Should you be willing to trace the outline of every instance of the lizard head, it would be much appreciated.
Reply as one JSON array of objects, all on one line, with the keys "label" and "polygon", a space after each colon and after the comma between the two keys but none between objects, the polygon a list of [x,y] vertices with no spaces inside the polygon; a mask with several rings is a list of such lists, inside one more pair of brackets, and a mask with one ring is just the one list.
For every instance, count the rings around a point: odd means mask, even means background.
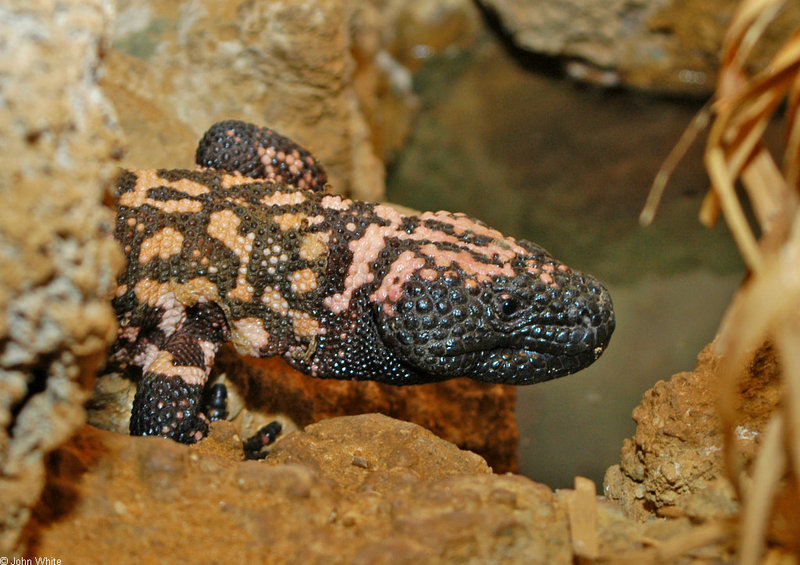
[{"label": "lizard head", "polygon": [[593,277],[570,269],[556,260],[542,248],[530,242],[482,237],[465,231],[460,237],[462,246],[418,247],[413,254],[425,260],[425,266],[413,270],[395,294],[396,299],[383,305],[377,314],[380,337],[403,361],[423,373],[444,378],[461,375],[488,382],[514,384],[532,384],[574,373],[595,361],[605,349],[615,326],[612,302],[607,290]]}]

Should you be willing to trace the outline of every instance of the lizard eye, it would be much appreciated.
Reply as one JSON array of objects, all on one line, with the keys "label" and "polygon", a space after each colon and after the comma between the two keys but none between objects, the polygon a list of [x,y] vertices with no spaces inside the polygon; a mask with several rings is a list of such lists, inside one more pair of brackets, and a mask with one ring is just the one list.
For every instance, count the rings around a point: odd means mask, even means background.
[{"label": "lizard eye", "polygon": [[497,311],[500,317],[505,320],[511,319],[521,308],[522,304],[518,299],[509,295],[505,294],[500,296],[497,305]]}]

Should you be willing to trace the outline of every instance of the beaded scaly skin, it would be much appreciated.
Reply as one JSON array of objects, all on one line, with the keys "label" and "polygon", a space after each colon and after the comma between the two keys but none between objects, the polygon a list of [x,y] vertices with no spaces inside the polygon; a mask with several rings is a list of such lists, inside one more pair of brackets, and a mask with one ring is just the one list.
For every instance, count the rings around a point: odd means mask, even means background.
[{"label": "beaded scaly skin", "polygon": [[126,170],[118,180],[116,236],[128,257],[113,304],[121,325],[111,359],[141,368],[142,374],[134,402],[130,430],[134,435],[160,435],[190,444],[206,435],[208,424],[199,402],[219,344],[231,341],[241,354],[260,357],[280,355],[301,372],[322,378],[365,379],[400,385],[432,382],[462,376],[493,383],[531,384],[570,374],[596,361],[607,345],[616,323],[609,292],[594,278],[568,268],[536,244],[508,237],[465,215],[443,212],[404,215],[387,205],[355,201],[325,191],[325,171],[309,152],[271,130],[231,120],[211,127],[197,148],[197,163],[206,170]]}]

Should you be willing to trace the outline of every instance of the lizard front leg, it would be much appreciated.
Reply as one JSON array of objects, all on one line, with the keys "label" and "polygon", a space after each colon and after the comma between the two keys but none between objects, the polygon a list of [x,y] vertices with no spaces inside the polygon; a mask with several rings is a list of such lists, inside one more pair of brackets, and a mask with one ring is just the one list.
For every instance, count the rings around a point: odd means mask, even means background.
[{"label": "lizard front leg", "polygon": [[134,399],[130,424],[131,435],[157,435],[170,438],[183,443],[193,443],[203,438],[208,430],[208,420],[201,410],[202,392],[212,366],[216,352],[220,344],[230,339],[227,324],[220,308],[215,303],[202,303],[186,309],[186,319],[175,331],[165,338],[154,355],[150,355],[142,368],[143,373]]}]

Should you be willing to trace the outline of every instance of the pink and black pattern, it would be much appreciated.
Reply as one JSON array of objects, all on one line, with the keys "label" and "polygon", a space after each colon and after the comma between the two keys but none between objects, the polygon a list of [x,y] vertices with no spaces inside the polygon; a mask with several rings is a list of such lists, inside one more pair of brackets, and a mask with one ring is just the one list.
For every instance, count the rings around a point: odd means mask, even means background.
[{"label": "pink and black pattern", "polygon": [[[535,243],[514,240],[463,214],[443,212],[406,216],[387,205],[355,201],[310,188],[308,180],[303,186],[248,177],[224,171],[145,170],[124,172],[118,183],[117,236],[128,259],[114,302],[121,326],[113,357],[142,369],[143,376],[134,402],[131,433],[143,435],[160,435],[191,443],[204,435],[208,425],[198,406],[218,345],[231,341],[241,354],[261,357],[281,355],[298,370],[317,377],[373,380],[395,384],[415,384],[466,376],[482,381],[527,385],[570,374],[594,362],[607,346],[615,324],[611,297],[599,282],[560,263]],[[253,138],[260,143],[273,137],[243,136],[241,132],[266,130],[226,122],[211,129],[244,141],[245,148],[227,147],[230,154],[252,154]],[[197,155],[207,154],[219,133],[205,136]],[[242,161],[220,159],[212,163],[218,166]]]}]

